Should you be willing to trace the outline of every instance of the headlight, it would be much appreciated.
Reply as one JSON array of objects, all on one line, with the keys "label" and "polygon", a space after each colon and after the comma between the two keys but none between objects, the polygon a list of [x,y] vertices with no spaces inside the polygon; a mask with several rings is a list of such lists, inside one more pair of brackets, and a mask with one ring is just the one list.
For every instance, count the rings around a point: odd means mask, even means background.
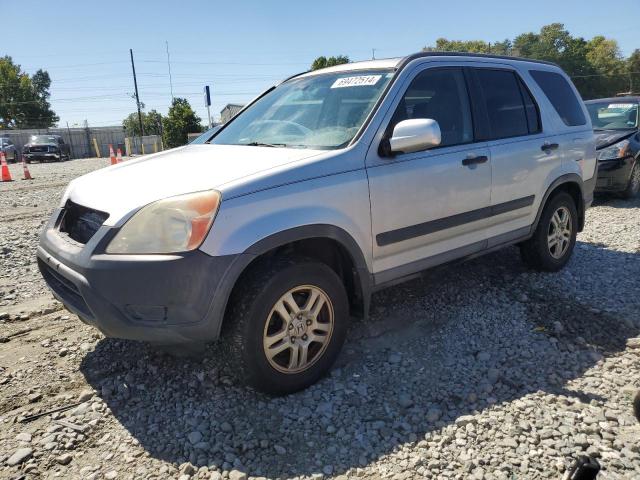
[{"label": "headlight", "polygon": [[621,158],[623,158],[628,155],[629,151],[629,141],[625,139],[615,144],[598,151],[597,154],[597,160],[611,160]]},{"label": "headlight", "polygon": [[173,253],[193,250],[199,247],[209,231],[217,212],[221,198],[221,193],[212,190],[173,197],[154,202],[144,207],[130,218],[111,241],[107,247],[106,252],[114,254],[126,254]]}]

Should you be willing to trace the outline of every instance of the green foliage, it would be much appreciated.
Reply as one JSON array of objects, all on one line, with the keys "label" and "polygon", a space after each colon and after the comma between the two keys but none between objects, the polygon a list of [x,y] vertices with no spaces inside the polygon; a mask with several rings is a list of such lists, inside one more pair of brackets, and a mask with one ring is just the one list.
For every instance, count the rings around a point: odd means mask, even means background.
[{"label": "green foliage", "polygon": [[[145,135],[162,135],[164,119],[161,114],[154,109],[153,109],[147,113],[142,112],[142,121]],[[123,126],[127,135],[130,136],[138,136],[141,134],[139,125],[139,121],[137,111],[128,115],[123,121]]]},{"label": "green foliage", "polygon": [[462,52],[503,55],[509,55],[511,50],[511,42],[507,40],[493,44],[480,40],[463,41],[457,40],[450,40],[443,38],[437,38],[435,47],[424,47],[423,51]]},{"label": "green foliage", "polygon": [[328,57],[322,56],[316,58],[313,62],[311,66],[311,70],[316,70],[337,65],[349,63],[350,59],[346,56],[342,55]]},{"label": "green foliage", "polygon": [[48,73],[40,69],[31,77],[21,70],[20,65],[14,64],[11,56],[0,57],[0,129],[21,128],[47,128],[55,125],[59,118],[51,109],[48,99],[50,95],[49,91],[51,80]]},{"label": "green foliage", "polygon": [[627,61],[627,67],[629,82],[629,86],[628,90],[631,92],[638,93],[640,92],[640,49],[636,49],[630,56]]},{"label": "green foliage", "polygon": [[640,72],[640,51],[636,50],[628,59],[623,59],[616,41],[602,36],[597,36],[588,41],[581,37],[574,37],[565,28],[563,24],[554,23],[542,27],[539,33],[529,32],[518,35],[513,41],[506,40],[492,44],[481,40],[462,41],[439,38],[434,47],[424,47],[424,51],[454,51],[518,56],[557,63],[571,77],[584,99],[612,96],[628,89],[630,79],[637,90],[640,85],[640,75],[634,76],[628,72]]},{"label": "green foliage", "polygon": [[201,119],[197,116],[186,99],[182,98],[174,98],[167,116],[164,120],[164,141],[165,145],[171,148],[187,144],[187,137],[188,133],[194,133],[202,131],[202,127],[200,123]]}]

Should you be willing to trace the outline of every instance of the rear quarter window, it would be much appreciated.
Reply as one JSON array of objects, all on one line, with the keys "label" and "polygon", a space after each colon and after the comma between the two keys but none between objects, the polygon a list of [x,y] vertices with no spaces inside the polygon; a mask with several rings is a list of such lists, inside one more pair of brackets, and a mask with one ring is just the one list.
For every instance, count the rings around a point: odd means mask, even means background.
[{"label": "rear quarter window", "polygon": [[554,72],[538,70],[530,70],[529,72],[534,80],[542,90],[547,97],[562,120],[568,126],[580,126],[586,124],[586,119],[580,102],[567,80],[561,75]]}]

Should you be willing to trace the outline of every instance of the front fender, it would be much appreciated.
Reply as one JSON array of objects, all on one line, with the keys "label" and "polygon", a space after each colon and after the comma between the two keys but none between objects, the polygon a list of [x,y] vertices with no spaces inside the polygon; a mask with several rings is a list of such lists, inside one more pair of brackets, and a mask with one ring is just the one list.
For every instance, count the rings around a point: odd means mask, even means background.
[{"label": "front fender", "polygon": [[258,242],[277,234],[302,227],[317,225],[332,226],[347,233],[360,252],[368,269],[371,270],[371,231],[370,210],[367,179],[363,169],[295,183],[223,201],[213,226],[201,248],[207,254],[217,256],[245,253]]}]

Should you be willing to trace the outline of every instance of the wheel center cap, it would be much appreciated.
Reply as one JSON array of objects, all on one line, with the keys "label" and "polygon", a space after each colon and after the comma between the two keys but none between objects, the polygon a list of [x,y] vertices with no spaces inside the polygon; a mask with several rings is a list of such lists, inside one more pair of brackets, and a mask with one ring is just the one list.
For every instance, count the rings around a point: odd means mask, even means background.
[{"label": "wheel center cap", "polygon": [[304,320],[305,319],[302,319],[294,318],[291,323],[292,327],[292,333],[296,336],[302,336],[306,331],[306,324]]}]

